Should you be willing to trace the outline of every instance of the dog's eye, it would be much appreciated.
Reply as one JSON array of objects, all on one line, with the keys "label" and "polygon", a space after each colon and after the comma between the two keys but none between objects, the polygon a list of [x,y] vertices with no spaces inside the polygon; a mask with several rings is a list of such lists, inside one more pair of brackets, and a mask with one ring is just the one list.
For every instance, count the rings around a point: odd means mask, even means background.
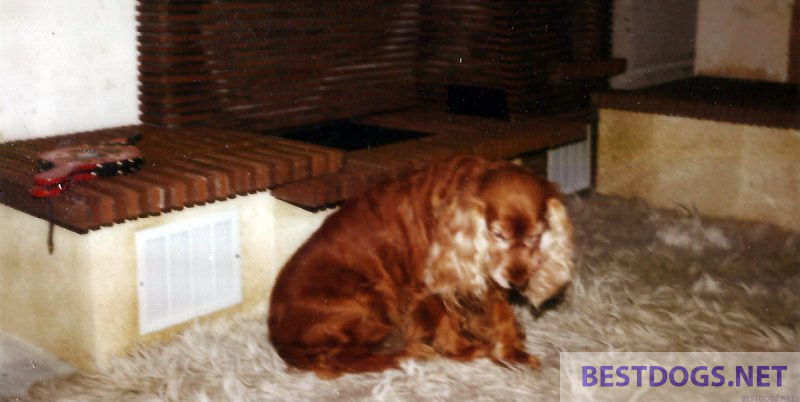
[{"label": "dog's eye", "polygon": [[507,238],[503,232],[498,229],[494,228],[491,230],[491,234],[497,239],[502,241],[506,241],[508,239]]}]

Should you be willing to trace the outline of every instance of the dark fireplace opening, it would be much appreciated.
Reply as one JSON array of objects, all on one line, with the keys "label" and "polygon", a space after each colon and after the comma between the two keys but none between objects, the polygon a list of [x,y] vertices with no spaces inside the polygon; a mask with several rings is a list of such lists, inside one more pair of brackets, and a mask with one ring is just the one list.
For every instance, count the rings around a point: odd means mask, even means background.
[{"label": "dark fireplace opening", "polygon": [[348,120],[338,120],[315,124],[283,129],[276,132],[265,132],[265,134],[277,135],[281,137],[337,149],[345,151],[352,151],[369,148],[422,138],[431,135],[424,132],[391,128],[359,123]]},{"label": "dark fireplace opening", "polygon": [[505,91],[500,89],[473,86],[457,85],[449,85],[447,88],[447,110],[451,113],[503,119],[509,119],[509,113]]}]

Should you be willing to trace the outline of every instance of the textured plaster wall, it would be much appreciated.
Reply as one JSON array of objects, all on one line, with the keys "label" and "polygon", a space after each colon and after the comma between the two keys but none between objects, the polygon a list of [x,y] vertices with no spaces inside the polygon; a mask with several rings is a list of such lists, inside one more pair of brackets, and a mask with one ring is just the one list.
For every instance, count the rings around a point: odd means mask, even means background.
[{"label": "textured plaster wall", "polygon": [[614,15],[612,29],[612,55],[627,59],[626,72],[611,79],[610,83],[612,87],[626,89],[638,88],[692,76],[693,71],[695,30],[697,10],[697,0],[615,0],[614,5]]},{"label": "textured plaster wall", "polygon": [[776,81],[783,82],[788,80],[789,45],[792,8],[795,0],[699,0],[697,43],[695,70],[696,74],[733,78]]},{"label": "textured plaster wall", "polygon": [[680,117],[601,109],[598,130],[596,185],[599,193],[641,198],[655,205],[670,208],[696,208],[702,214],[766,222],[800,231],[800,177],[797,164],[800,159],[800,130],[794,130],[741,125]]},{"label": "textured plaster wall", "polygon": [[4,205],[0,205],[0,219],[3,223],[4,233],[0,239],[0,329],[22,338],[47,350],[58,350],[59,357],[72,362],[89,362],[96,343],[94,330],[91,281],[92,267],[87,258],[87,244],[76,233],[56,229],[57,247],[53,255],[48,254],[46,244],[48,225],[45,221],[27,215]]},{"label": "textured plaster wall", "polygon": [[6,231],[16,235],[0,237],[0,294],[3,298],[0,308],[0,330],[8,332],[53,353],[78,367],[91,370],[103,364],[108,358],[128,352],[138,341],[154,341],[164,339],[184,326],[180,325],[143,338],[139,336],[137,270],[135,235],[137,231],[231,209],[238,210],[240,225],[243,304],[230,309],[247,309],[267,299],[278,271],[284,262],[319,225],[329,212],[311,213],[277,200],[264,192],[127,222],[80,235],[57,227],[54,234],[55,250],[53,256],[46,253],[47,223],[0,204],[0,218]]},{"label": "textured plaster wall", "polygon": [[135,8],[135,0],[85,0],[53,1],[29,0],[0,0],[0,141],[31,138],[113,126],[138,123],[138,92]]}]

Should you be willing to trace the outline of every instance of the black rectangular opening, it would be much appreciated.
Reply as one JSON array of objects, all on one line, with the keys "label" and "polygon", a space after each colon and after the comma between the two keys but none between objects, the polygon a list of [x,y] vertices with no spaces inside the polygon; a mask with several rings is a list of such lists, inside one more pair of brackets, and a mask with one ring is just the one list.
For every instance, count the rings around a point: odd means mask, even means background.
[{"label": "black rectangular opening", "polygon": [[509,114],[505,90],[473,86],[455,85],[449,85],[447,88],[447,106],[450,113],[505,119],[509,119]]},{"label": "black rectangular opening", "polygon": [[358,123],[346,120],[322,123],[279,130],[276,134],[281,137],[347,151],[352,151],[366,148],[370,148],[410,140],[426,137],[430,133],[409,130],[397,129]]}]

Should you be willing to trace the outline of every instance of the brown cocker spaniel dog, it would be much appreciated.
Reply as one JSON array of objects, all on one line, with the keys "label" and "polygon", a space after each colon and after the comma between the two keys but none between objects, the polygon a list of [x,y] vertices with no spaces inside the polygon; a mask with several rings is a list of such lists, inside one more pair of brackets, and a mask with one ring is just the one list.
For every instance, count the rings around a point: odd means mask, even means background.
[{"label": "brown cocker spaniel dog", "polygon": [[539,367],[538,359],[524,351],[524,333],[516,322],[509,300],[509,292],[516,290],[537,307],[565,287],[573,275],[571,225],[555,186],[508,162],[491,162],[471,156],[456,157],[382,185],[349,202],[332,214],[282,268],[272,293],[268,322],[270,339],[280,356],[291,366],[312,371],[322,377],[334,377],[344,373],[375,371],[397,366],[400,359],[411,357],[422,358],[437,354],[459,360],[487,357],[498,363]]}]

